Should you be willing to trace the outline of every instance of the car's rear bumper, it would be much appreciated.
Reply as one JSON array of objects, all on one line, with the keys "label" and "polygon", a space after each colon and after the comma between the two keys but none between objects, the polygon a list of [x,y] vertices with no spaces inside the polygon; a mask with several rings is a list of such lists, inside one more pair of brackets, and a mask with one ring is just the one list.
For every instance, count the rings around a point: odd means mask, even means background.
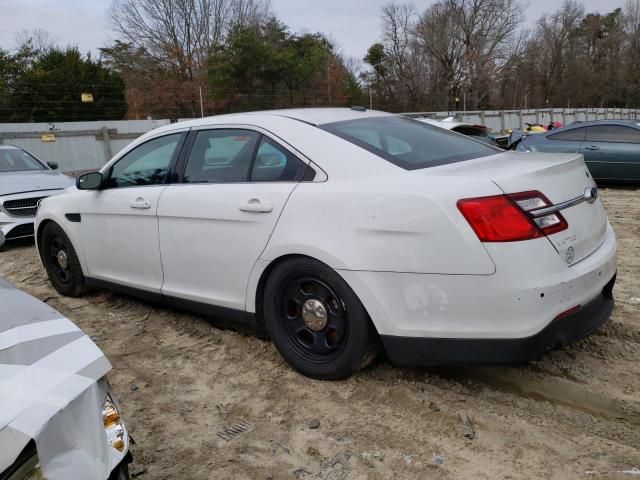
[{"label": "car's rear bumper", "polygon": [[556,319],[538,333],[525,338],[505,338],[489,339],[467,338],[424,338],[381,335],[382,342],[389,358],[395,363],[403,365],[467,365],[490,364],[507,364],[522,363],[538,359],[548,350],[580,340],[598,330],[609,318],[614,307],[613,290],[615,274],[597,297],[574,313]]},{"label": "car's rear bumper", "polygon": [[511,251],[507,259],[502,258],[494,275],[457,275],[350,271],[338,270],[361,300],[380,336],[442,339],[446,338],[469,339],[519,339],[532,337],[547,328],[560,314],[589,304],[599,296],[616,271],[616,239],[613,231],[609,226],[602,244],[592,254],[569,267],[553,249],[551,255],[547,239],[528,242],[525,249],[522,245],[504,245],[502,249]]}]

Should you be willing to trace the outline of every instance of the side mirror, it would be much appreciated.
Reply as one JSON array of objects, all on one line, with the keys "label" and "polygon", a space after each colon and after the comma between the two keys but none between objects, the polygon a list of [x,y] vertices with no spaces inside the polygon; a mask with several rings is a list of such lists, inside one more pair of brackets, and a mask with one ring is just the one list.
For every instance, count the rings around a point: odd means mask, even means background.
[{"label": "side mirror", "polygon": [[77,188],[81,190],[94,190],[99,189],[102,183],[103,179],[101,172],[91,172],[82,175],[77,178],[76,183]]},{"label": "side mirror", "polygon": [[47,162],[46,162],[49,167],[54,170],[58,169],[59,166],[57,162],[49,161]]}]

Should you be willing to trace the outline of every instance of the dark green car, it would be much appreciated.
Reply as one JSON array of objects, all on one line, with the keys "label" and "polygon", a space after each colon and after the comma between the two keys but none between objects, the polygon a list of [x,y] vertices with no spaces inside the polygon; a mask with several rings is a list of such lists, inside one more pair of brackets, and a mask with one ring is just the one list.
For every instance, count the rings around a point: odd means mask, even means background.
[{"label": "dark green car", "polygon": [[582,153],[586,163],[594,179],[601,183],[615,183],[640,184],[640,120],[601,120],[574,124],[547,132],[531,135],[523,139],[517,147],[517,151],[565,153]]}]

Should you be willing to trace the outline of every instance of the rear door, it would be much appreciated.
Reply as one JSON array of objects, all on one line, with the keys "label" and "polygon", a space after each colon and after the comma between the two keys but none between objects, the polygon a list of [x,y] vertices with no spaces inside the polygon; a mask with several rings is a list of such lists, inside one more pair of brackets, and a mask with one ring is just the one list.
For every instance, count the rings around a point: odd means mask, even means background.
[{"label": "rear door", "polygon": [[180,183],[168,186],[162,196],[158,210],[160,244],[164,274],[163,295],[244,311],[245,305],[247,281],[255,263],[264,249],[289,196],[306,171],[307,165],[289,151],[259,131],[242,128],[217,128],[192,131],[190,152],[185,157],[184,173]]},{"label": "rear door", "polygon": [[616,181],[629,180],[640,180],[640,129],[619,125],[597,125],[587,127],[586,140],[581,149],[588,167],[595,179]]}]

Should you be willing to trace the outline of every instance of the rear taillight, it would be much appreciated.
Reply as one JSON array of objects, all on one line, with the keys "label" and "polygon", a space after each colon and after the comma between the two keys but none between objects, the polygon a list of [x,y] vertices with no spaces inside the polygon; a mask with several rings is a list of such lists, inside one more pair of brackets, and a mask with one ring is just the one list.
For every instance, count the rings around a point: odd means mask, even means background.
[{"label": "rear taillight", "polygon": [[569,226],[559,212],[541,216],[535,215],[535,211],[552,205],[545,196],[538,191],[513,194],[464,199],[457,202],[458,208],[461,212],[482,242],[507,242],[528,240],[542,237],[565,229]]},{"label": "rear taillight", "polygon": [[552,203],[540,191],[531,191],[513,194],[508,196],[523,210],[531,217],[538,228],[546,235],[550,235],[564,230],[568,228],[568,224],[564,218],[559,212],[555,212],[546,214],[538,214],[538,211],[547,207],[551,207]]}]

